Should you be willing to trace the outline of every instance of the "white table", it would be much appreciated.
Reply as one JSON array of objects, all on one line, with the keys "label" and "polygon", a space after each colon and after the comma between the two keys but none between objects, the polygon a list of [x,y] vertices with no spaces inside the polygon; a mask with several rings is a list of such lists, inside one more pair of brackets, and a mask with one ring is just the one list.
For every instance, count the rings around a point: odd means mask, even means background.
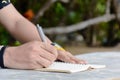
[{"label": "white table", "polygon": [[90,63],[99,64],[104,64],[108,67],[106,68],[100,69],[96,69],[89,71],[79,72],[70,74],[64,73],[56,73],[44,72],[29,70],[22,70],[6,69],[0,69],[0,80],[111,80],[113,78],[120,78],[120,52],[94,52],[96,53],[91,53],[87,54],[79,55],[76,57],[81,58],[86,60]]}]

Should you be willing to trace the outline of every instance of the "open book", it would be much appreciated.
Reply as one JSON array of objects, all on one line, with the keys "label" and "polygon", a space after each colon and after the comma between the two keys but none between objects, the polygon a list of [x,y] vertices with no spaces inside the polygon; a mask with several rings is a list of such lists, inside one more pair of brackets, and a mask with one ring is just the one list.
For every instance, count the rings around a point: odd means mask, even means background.
[{"label": "open book", "polygon": [[70,63],[58,62],[54,62],[53,64],[46,68],[37,69],[37,70],[51,72],[59,72],[70,73],[84,71],[90,69],[104,68],[107,67],[105,65],[91,64],[74,64]]}]

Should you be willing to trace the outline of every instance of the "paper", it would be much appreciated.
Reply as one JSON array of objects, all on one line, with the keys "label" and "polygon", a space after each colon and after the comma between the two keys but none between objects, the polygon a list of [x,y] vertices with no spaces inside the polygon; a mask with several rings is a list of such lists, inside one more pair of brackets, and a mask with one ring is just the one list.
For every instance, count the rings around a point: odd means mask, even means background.
[{"label": "paper", "polygon": [[37,69],[37,70],[51,72],[58,72],[71,73],[83,71],[85,71],[91,68],[92,69],[103,68],[107,67],[104,65],[90,64],[74,64],[70,63],[58,62],[54,62],[53,64],[46,68]]}]

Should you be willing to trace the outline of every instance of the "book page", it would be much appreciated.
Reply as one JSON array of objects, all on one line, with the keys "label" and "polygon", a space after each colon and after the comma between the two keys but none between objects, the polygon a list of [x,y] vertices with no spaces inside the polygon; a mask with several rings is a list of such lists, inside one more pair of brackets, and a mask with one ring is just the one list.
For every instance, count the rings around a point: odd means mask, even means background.
[{"label": "book page", "polygon": [[98,65],[84,64],[74,64],[70,63],[58,62],[54,62],[53,64],[46,68],[36,69],[42,71],[55,72],[61,72],[70,73],[77,72],[84,71],[90,68],[103,68],[106,66],[104,65]]}]

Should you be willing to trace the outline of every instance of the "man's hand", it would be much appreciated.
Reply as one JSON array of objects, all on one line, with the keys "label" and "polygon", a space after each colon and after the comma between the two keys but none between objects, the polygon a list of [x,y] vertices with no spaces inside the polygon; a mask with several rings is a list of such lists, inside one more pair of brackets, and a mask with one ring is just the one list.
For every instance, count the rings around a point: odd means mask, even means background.
[{"label": "man's hand", "polygon": [[58,58],[56,59],[66,62],[73,63],[82,64],[86,64],[86,61],[79,59],[74,56],[69,52],[61,50],[57,50],[58,52]]},{"label": "man's hand", "polygon": [[58,55],[57,52],[56,48],[51,45],[37,41],[32,41],[17,47],[7,47],[4,54],[4,63],[5,67],[11,68],[22,69],[35,69],[45,67],[47,67],[55,61]]}]

